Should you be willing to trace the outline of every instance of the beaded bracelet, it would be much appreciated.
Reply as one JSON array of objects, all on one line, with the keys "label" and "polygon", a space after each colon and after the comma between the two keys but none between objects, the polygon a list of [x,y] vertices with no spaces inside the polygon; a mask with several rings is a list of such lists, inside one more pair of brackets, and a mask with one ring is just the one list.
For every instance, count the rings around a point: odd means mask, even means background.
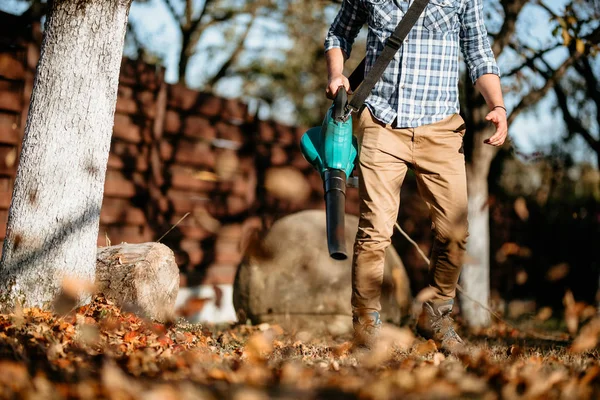
[{"label": "beaded bracelet", "polygon": [[503,106],[502,105],[499,105],[495,106],[491,109],[493,110],[497,108],[502,108],[505,112],[506,113],[507,113],[507,109]]}]

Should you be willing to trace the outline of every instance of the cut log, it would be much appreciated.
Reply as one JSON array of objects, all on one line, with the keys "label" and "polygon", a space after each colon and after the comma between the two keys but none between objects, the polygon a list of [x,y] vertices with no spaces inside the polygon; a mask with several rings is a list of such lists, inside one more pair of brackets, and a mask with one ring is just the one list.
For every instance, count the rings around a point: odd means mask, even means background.
[{"label": "cut log", "polygon": [[146,317],[161,321],[165,321],[173,317],[176,297],[179,289],[179,270],[172,250],[162,244],[154,242],[149,243],[127,244],[99,248],[97,254],[96,277],[97,290],[121,307],[132,310]]}]

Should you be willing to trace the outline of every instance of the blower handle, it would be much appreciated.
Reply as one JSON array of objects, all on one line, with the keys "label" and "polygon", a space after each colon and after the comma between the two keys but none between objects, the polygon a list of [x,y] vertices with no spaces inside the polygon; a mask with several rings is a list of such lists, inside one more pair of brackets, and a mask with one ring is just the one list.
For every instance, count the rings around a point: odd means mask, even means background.
[{"label": "blower handle", "polygon": [[346,90],[344,86],[340,86],[337,91],[333,104],[332,117],[335,121],[345,121],[347,118],[347,114],[346,109],[348,102],[348,96]]}]

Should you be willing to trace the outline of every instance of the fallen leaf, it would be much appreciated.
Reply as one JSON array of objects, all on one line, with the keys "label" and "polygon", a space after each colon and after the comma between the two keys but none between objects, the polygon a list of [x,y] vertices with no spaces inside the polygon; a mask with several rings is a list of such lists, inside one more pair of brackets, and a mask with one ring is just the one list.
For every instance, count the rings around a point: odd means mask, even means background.
[{"label": "fallen leaf", "polygon": [[432,353],[437,351],[437,347],[434,341],[430,339],[428,340],[420,343],[415,346],[414,352],[418,355],[422,356],[427,354]]},{"label": "fallen leaf", "polygon": [[552,266],[548,271],[546,275],[546,279],[550,281],[556,281],[560,280],[564,278],[568,275],[570,267],[567,263],[560,263],[560,264]]},{"label": "fallen leaf", "polygon": [[519,197],[515,200],[514,204],[514,208],[515,212],[519,218],[523,221],[526,221],[529,217],[529,211],[527,207],[527,203],[525,199],[523,197]]},{"label": "fallen leaf", "polygon": [[594,318],[582,328],[579,334],[575,339],[572,344],[569,350],[573,353],[579,353],[587,351],[592,349],[597,346],[600,333],[600,318]]},{"label": "fallen leaf", "polygon": [[547,320],[552,316],[553,312],[552,308],[550,307],[544,307],[540,309],[536,315],[535,319],[542,322]]}]

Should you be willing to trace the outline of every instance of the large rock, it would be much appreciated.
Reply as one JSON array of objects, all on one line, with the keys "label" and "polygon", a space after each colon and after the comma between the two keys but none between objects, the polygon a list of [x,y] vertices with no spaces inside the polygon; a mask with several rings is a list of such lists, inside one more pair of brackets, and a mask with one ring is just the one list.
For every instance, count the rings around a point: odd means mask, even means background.
[{"label": "large rock", "polygon": [[99,248],[97,252],[96,275],[96,289],[118,305],[136,312],[146,317],[161,321],[173,318],[175,303],[179,287],[179,271],[172,250],[160,243],[150,242],[149,243],[131,244],[124,244]]},{"label": "large rock", "polygon": [[[234,285],[233,302],[240,321],[249,319],[254,323],[278,323],[289,329],[314,331],[327,331],[333,334],[347,333],[351,328],[351,260],[337,261],[330,258],[327,249],[325,212],[321,210],[309,210],[290,215],[278,220],[264,237],[251,240],[242,263],[238,269]],[[385,269],[382,302],[382,318],[397,324],[410,307],[411,298],[408,278],[400,258],[391,245],[386,252]],[[358,217],[346,215],[346,245],[350,254],[358,227]]]}]

